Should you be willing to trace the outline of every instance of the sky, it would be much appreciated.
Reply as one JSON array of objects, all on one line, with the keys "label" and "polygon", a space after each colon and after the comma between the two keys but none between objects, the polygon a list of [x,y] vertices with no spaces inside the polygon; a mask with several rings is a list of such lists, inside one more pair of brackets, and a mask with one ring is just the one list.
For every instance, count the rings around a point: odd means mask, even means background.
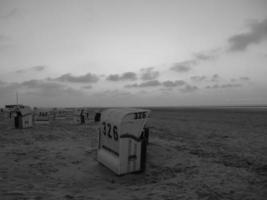
[{"label": "sky", "polygon": [[75,0],[0,0],[0,106],[16,103],[16,92],[19,97],[19,103],[38,107],[97,106],[115,107],[120,106],[175,106],[260,105],[267,104],[267,0],[162,0]]}]

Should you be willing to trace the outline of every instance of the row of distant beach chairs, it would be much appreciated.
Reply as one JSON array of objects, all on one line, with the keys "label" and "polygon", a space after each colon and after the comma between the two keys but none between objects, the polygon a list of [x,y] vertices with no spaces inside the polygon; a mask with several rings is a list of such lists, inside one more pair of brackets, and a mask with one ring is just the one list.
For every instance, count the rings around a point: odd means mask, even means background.
[{"label": "row of distant beach chairs", "polygon": [[71,110],[66,111],[62,110],[51,111],[35,110],[33,113],[33,115],[34,121],[38,121],[57,120],[65,120],[72,121],[72,119],[74,123],[81,124],[88,122],[95,121],[99,121],[99,118],[100,112],[98,112],[91,110],[81,110],[75,111],[77,110],[71,111]]},{"label": "row of distant beach chairs", "polygon": [[100,121],[101,113],[97,110],[79,108],[75,109],[42,109],[36,108],[33,110],[29,107],[27,106],[23,106],[25,107],[16,107],[13,109],[3,109],[1,110],[1,114],[7,119],[14,120],[14,124],[15,128],[28,128],[33,126],[33,124],[48,124],[52,121],[59,120],[69,122],[75,124],[86,124],[88,123]]}]

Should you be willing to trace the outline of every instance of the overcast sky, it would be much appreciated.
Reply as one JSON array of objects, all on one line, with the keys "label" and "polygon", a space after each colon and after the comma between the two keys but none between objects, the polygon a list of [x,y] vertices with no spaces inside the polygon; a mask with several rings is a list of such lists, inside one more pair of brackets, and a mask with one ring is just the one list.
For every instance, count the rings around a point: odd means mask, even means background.
[{"label": "overcast sky", "polygon": [[0,0],[0,106],[16,102],[16,91],[18,92],[20,103],[33,106],[169,106],[230,105],[267,104],[267,0],[261,0],[136,0],[132,1],[122,0],[81,0],[77,1],[63,0]]}]

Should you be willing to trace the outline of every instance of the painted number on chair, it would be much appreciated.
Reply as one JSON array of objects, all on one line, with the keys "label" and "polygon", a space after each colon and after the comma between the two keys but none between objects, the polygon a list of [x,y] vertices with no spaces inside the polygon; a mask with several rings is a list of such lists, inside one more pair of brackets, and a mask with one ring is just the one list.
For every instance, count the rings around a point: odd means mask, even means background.
[{"label": "painted number on chair", "polygon": [[142,119],[146,118],[146,112],[138,112],[134,113],[134,119]]},{"label": "painted number on chair", "polygon": [[109,138],[112,139],[116,141],[118,141],[118,130],[116,125],[112,126],[110,123],[103,122],[102,125],[103,134]]}]

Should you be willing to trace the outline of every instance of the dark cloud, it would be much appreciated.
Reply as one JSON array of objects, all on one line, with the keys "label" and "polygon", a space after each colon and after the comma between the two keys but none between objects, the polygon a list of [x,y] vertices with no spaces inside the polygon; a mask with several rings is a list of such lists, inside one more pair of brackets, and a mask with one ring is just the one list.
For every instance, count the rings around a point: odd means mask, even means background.
[{"label": "dark cloud", "polygon": [[98,76],[94,74],[88,73],[84,75],[78,76],[74,76],[69,73],[67,74],[61,75],[60,77],[52,79],[53,78],[48,78],[48,80],[52,80],[64,82],[83,83],[96,83],[99,79],[99,77]]},{"label": "dark cloud", "polygon": [[207,51],[199,52],[194,54],[192,59],[186,60],[181,62],[177,62],[171,65],[170,70],[175,71],[180,73],[187,72],[193,69],[191,68],[197,65],[202,62],[212,60],[219,56],[217,55],[220,53],[221,49],[217,48],[219,49],[214,49]]},{"label": "dark cloud", "polygon": [[229,84],[224,84],[218,85],[220,84],[215,84],[210,86],[206,86],[207,89],[214,89],[229,88],[233,88],[242,87],[242,85],[240,84],[233,84],[227,83]]},{"label": "dark cloud", "polygon": [[161,83],[157,80],[150,80],[152,81],[147,81],[140,84],[139,87],[153,87],[161,85]]},{"label": "dark cloud", "polygon": [[136,84],[131,84],[124,86],[127,88],[139,88],[150,87],[154,87],[159,86],[162,84],[157,80],[150,80],[152,81],[147,81],[139,84],[135,83]]},{"label": "dark cloud", "polygon": [[257,44],[267,39],[267,17],[266,19],[252,23],[249,27],[250,30],[247,32],[234,35],[228,39],[228,41],[230,45],[229,50],[232,51],[243,51],[247,49],[247,47],[251,45],[252,44]]},{"label": "dark cloud", "polygon": [[[29,88],[41,87],[43,85],[43,81],[39,80],[32,79],[34,80],[25,81],[20,84],[23,86],[25,86]],[[49,83],[49,85],[53,86],[58,85],[57,83]]]},{"label": "dark cloud", "polygon": [[247,82],[251,80],[249,77],[241,77],[237,78],[233,78],[229,81],[234,82],[241,82],[239,81],[243,82]]},{"label": "dark cloud", "polygon": [[106,79],[106,80],[113,81],[119,81],[120,79],[120,75],[116,74],[113,74],[109,75]]},{"label": "dark cloud", "polygon": [[243,81],[250,81],[250,78],[248,77],[240,77],[240,80]]},{"label": "dark cloud", "polygon": [[231,82],[236,82],[238,80],[235,78],[230,79]]},{"label": "dark cloud", "polygon": [[124,86],[127,88],[138,88],[155,87],[162,86],[166,88],[169,88],[170,89],[174,87],[178,87],[186,85],[186,82],[182,80],[177,80],[173,81],[169,80],[161,82],[157,80],[150,80],[152,81],[147,81],[139,84],[135,83],[136,84],[131,84]]},{"label": "dark cloud", "polygon": [[137,79],[137,77],[136,73],[132,72],[127,72],[120,75],[118,74],[112,74],[107,77],[106,80],[113,81],[133,81]]},{"label": "dark cloud", "polygon": [[190,78],[192,81],[199,82],[203,81],[207,79],[207,76],[203,76],[205,75],[201,76],[191,76]]},{"label": "dark cloud", "polygon": [[46,68],[46,66],[38,65],[39,66],[35,66],[25,69],[23,69],[15,71],[16,73],[20,73],[33,72],[40,72],[45,70]]},{"label": "dark cloud", "polygon": [[131,80],[132,81],[137,79],[137,77],[136,73],[132,72],[125,72],[127,73],[123,73],[121,76],[121,80]]},{"label": "dark cloud", "polygon": [[196,59],[199,60],[209,60],[213,58],[211,55],[209,55],[201,53],[196,53],[198,54],[195,54]]},{"label": "dark cloud", "polygon": [[141,69],[141,78],[143,81],[147,81],[154,80],[159,77],[159,72],[154,70],[154,68],[152,67],[148,68]]},{"label": "dark cloud", "polygon": [[171,81],[169,80],[167,81],[162,82],[162,85],[165,87],[171,88],[172,87],[182,86],[186,84],[186,82],[182,80]]},{"label": "dark cloud", "polygon": [[211,78],[212,83],[213,82],[216,82],[220,80],[220,76],[218,74],[214,74]]},{"label": "dark cloud", "polygon": [[171,67],[170,70],[182,73],[190,71],[192,66],[196,65],[196,61],[194,60],[188,60],[186,61],[174,63]]},{"label": "dark cloud", "polygon": [[195,75],[197,76],[191,76],[190,79],[195,82],[201,82],[206,81],[217,82],[221,79],[219,75],[218,74],[214,74],[211,76],[207,76],[203,75],[201,76]]},{"label": "dark cloud", "polygon": [[43,66],[36,66],[31,68],[35,71],[42,71],[47,67]]},{"label": "dark cloud", "polygon": [[150,80],[152,81],[147,81],[140,84],[139,87],[152,87],[159,86],[162,84],[157,80]]},{"label": "dark cloud", "polygon": [[199,87],[192,85],[186,84],[185,87],[180,89],[180,91],[186,93],[194,92],[199,89],[197,88]]},{"label": "dark cloud", "polygon": [[212,85],[209,85],[205,87],[208,89],[216,89],[221,88],[220,85],[216,84]]},{"label": "dark cloud", "polygon": [[240,84],[223,84],[222,83],[221,88],[231,88],[238,87],[242,87],[242,85]]},{"label": "dark cloud", "polygon": [[219,48],[215,49],[214,49],[207,51],[199,52],[194,54],[194,58],[196,62],[205,61],[212,60],[216,58],[221,51],[221,49]]}]

